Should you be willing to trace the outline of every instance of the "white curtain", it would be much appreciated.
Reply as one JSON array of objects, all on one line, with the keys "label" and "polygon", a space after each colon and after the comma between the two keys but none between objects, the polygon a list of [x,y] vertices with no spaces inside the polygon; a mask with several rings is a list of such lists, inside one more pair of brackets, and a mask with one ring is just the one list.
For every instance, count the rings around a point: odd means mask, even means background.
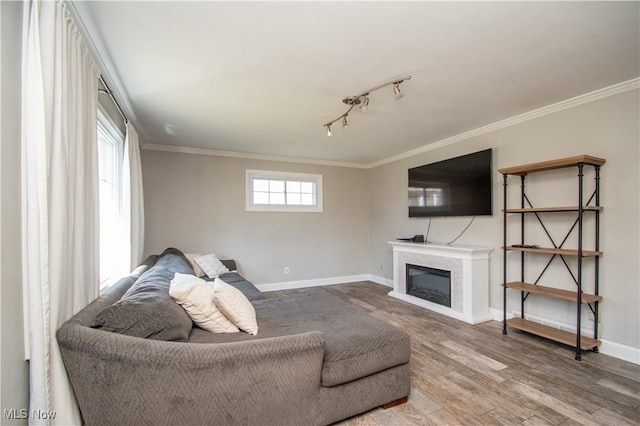
[{"label": "white curtain", "polygon": [[80,424],[80,416],[61,358],[55,334],[61,324],[98,295],[98,233],[99,227],[96,116],[98,71],[90,54],[84,45],[64,3],[60,0],[54,2],[34,0],[24,2],[23,94],[22,130],[23,290],[27,339],[27,353],[30,360],[30,411],[55,412],[55,416],[30,416],[31,424]]},{"label": "white curtain", "polygon": [[130,250],[129,269],[130,271],[137,267],[142,260],[144,240],[144,214],[143,191],[140,152],[138,135],[135,129],[131,123],[127,121],[126,128],[123,166],[123,211],[125,227],[125,235],[129,236]]}]

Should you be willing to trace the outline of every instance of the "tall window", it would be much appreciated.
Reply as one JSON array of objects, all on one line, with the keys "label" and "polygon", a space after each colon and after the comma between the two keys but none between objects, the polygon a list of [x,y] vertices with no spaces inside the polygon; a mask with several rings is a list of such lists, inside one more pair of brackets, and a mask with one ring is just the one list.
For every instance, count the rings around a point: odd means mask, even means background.
[{"label": "tall window", "polygon": [[296,212],[322,212],[322,175],[254,170],[246,170],[246,211],[273,211]]},{"label": "tall window", "polygon": [[105,114],[98,110],[98,121],[97,125],[98,141],[99,175],[100,230],[100,278],[101,286],[108,284],[110,279],[115,277],[124,272],[123,267],[122,245],[123,227],[122,217],[121,186],[122,169],[124,149],[124,136]]}]

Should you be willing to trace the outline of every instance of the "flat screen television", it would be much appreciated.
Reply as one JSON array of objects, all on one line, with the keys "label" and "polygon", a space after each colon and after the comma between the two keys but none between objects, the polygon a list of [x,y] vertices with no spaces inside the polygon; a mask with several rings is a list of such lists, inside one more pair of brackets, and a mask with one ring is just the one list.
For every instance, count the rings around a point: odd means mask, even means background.
[{"label": "flat screen television", "polygon": [[408,183],[409,217],[477,216],[484,215],[492,215],[492,149],[477,152],[409,169],[408,174]]}]

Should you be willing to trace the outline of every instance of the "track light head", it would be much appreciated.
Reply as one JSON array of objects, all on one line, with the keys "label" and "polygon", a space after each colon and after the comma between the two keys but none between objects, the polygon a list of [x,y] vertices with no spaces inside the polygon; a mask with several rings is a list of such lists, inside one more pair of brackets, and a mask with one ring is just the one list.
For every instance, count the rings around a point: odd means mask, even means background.
[{"label": "track light head", "polygon": [[401,81],[399,82],[395,82],[394,85],[393,90],[396,97],[396,98],[400,98],[403,96],[400,90],[399,84],[400,86]]},{"label": "track light head", "polygon": [[325,125],[326,131],[327,138],[328,137],[332,136],[331,128],[331,124],[327,124]]},{"label": "track light head", "polygon": [[343,118],[342,122],[342,126],[343,128],[347,128],[348,127],[347,116],[348,115],[344,115]]},{"label": "track light head", "polygon": [[363,111],[367,111],[367,110],[369,103],[369,99],[368,94],[365,94],[362,103],[359,108]]}]

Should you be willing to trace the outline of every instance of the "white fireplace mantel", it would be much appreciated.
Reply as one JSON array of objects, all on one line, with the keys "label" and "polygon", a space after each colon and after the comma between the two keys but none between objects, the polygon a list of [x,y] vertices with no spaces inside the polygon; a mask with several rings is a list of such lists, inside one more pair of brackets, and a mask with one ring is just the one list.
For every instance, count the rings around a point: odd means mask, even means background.
[{"label": "white fireplace mantel", "polygon": [[[493,320],[489,310],[489,255],[493,249],[485,247],[461,245],[449,245],[430,243],[418,243],[393,241],[388,243],[393,246],[393,276],[394,286],[389,295],[413,304],[451,317],[472,324]],[[407,263],[444,270],[451,272],[451,308],[410,295],[406,293],[406,267]]]}]

